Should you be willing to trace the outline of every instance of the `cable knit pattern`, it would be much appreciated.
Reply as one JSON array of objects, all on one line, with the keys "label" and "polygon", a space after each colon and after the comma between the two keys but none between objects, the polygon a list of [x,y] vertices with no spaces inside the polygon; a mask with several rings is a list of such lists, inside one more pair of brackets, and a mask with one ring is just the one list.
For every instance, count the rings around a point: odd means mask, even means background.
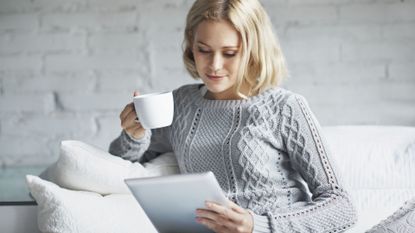
[{"label": "cable knit pattern", "polygon": [[332,165],[331,158],[319,126],[303,97],[281,88],[271,88],[256,96],[243,100],[209,100],[204,98],[201,89],[205,86],[196,84],[184,86],[174,91],[175,105],[175,117],[171,126],[146,132],[152,139],[147,136],[140,140],[131,140],[124,132],[111,145],[109,151],[124,158],[145,161],[166,152],[174,151],[182,173],[191,173],[212,171],[228,198],[244,208],[254,211],[254,232],[342,232],[352,226],[356,220],[356,215],[347,193],[342,187]]},{"label": "cable knit pattern", "polygon": [[415,198],[413,198],[405,203],[402,207],[389,217],[365,233],[411,233],[415,232]]},{"label": "cable knit pattern", "polygon": [[139,161],[140,157],[142,156],[149,146],[150,142],[151,135],[151,131],[146,131],[144,137],[140,140],[136,140],[128,135],[125,131],[122,131],[120,136],[116,139],[110,144],[109,153],[122,157],[124,159],[129,160],[133,162]]}]

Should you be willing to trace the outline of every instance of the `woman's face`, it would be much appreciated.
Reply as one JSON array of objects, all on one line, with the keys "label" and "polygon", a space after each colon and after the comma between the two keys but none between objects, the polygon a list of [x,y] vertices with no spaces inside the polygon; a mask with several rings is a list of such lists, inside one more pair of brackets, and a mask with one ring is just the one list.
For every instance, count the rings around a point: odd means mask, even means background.
[{"label": "woman's face", "polygon": [[241,48],[240,36],[239,34],[228,21],[223,20],[219,21],[211,21],[205,20],[198,25],[195,31],[194,42],[192,47],[197,71],[200,77],[208,89],[207,97],[213,99],[239,99],[239,96],[234,92],[232,87],[235,85],[239,67],[241,62]]}]

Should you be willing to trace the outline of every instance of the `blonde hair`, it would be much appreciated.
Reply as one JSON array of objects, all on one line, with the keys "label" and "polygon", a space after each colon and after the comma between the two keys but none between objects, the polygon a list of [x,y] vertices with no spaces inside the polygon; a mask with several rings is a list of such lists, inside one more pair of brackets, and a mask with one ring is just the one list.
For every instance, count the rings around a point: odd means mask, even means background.
[{"label": "blonde hair", "polygon": [[186,69],[194,79],[200,78],[196,69],[192,48],[195,30],[200,23],[205,20],[226,20],[231,23],[241,36],[242,57],[235,87],[235,93],[244,96],[240,91],[242,85],[245,81],[250,88],[250,94],[257,94],[270,87],[279,85],[281,81],[287,74],[287,70],[284,57],[276,37],[273,32],[270,19],[258,0],[196,0],[192,6],[186,18],[186,26],[184,34],[183,49],[183,58]]}]

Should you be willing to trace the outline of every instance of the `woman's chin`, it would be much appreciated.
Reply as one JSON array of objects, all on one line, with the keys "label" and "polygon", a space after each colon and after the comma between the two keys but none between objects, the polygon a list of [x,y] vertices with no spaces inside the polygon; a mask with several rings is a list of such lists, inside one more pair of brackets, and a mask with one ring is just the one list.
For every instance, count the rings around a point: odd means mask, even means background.
[{"label": "woman's chin", "polygon": [[207,89],[210,93],[215,94],[220,94],[226,91],[228,89],[221,87],[223,88],[219,87],[211,87],[207,86]]}]

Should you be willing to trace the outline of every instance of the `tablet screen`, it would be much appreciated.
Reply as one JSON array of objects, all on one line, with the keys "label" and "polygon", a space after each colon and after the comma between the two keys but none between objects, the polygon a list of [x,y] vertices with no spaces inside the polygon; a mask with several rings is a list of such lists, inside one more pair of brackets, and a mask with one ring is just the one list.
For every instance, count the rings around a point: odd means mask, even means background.
[{"label": "tablet screen", "polygon": [[175,232],[181,233],[192,232],[213,232],[196,221],[196,208],[205,208],[205,201],[210,201],[225,205],[227,200],[214,175],[211,171],[206,173],[186,174],[146,178],[140,178],[126,179],[125,181],[134,196],[156,228],[160,233]]}]

